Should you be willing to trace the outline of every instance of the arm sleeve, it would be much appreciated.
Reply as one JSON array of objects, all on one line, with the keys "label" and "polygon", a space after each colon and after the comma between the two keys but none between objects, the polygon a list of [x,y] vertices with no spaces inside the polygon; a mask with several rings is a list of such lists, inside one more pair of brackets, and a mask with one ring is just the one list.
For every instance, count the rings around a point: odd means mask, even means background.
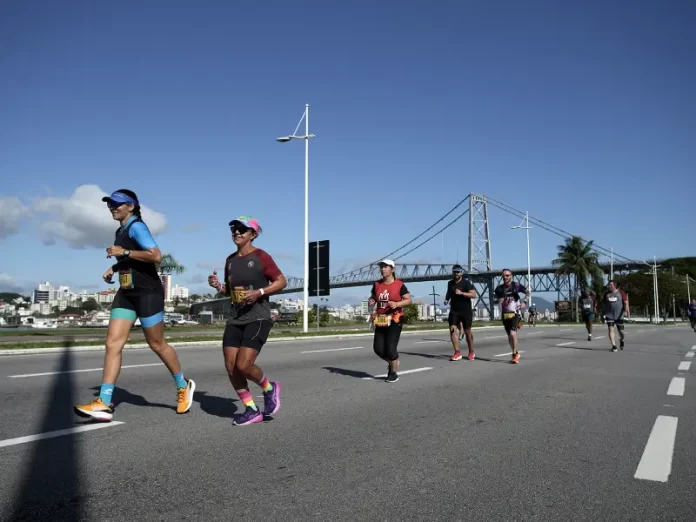
[{"label": "arm sleeve", "polygon": [[622,290],[620,290],[621,295],[622,299],[623,302],[626,303],[628,299],[626,293]]},{"label": "arm sleeve", "polygon": [[280,278],[282,276],[282,272],[276,264],[272,257],[264,251],[258,252],[263,268],[264,275],[268,281],[273,282]]},{"label": "arm sleeve", "polygon": [[467,280],[465,280],[465,291],[469,292],[470,291],[475,289],[474,286],[471,281]]},{"label": "arm sleeve", "polygon": [[501,286],[499,286],[495,288],[494,293],[495,297],[500,298],[502,298],[504,294],[502,289]]},{"label": "arm sleeve", "polygon": [[407,289],[406,285],[402,283],[400,291],[400,297],[402,297],[402,299],[405,295],[409,294],[409,290]]},{"label": "arm sleeve", "polygon": [[142,222],[137,222],[132,224],[129,230],[129,237],[137,242],[140,247],[144,250],[148,250],[157,248],[157,244],[152,236],[150,231],[146,224]]}]

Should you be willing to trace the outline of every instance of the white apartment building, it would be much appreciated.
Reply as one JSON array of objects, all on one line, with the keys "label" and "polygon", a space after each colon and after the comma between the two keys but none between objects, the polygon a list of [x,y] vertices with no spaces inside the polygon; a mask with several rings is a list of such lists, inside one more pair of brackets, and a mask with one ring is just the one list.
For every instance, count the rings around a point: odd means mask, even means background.
[{"label": "white apartment building", "polygon": [[176,298],[181,299],[189,299],[189,290],[187,287],[183,287],[178,285],[173,285],[170,290],[170,297],[172,301]]}]

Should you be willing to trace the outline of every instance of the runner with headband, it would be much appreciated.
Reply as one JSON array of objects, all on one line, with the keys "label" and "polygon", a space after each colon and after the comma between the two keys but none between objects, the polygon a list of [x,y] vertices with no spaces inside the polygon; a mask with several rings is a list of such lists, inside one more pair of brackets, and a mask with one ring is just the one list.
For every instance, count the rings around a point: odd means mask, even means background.
[{"label": "runner with headband", "polygon": [[[450,311],[448,319],[452,344],[454,349],[454,353],[450,359],[452,361],[457,361],[463,358],[460,348],[461,338],[465,334],[468,348],[468,360],[474,360],[475,358],[472,328],[473,318],[473,312],[471,299],[476,298],[476,291],[472,283],[467,279],[463,277],[464,271],[460,264],[455,264],[452,269],[453,279],[448,282],[447,290],[445,298],[445,304],[451,303]],[[458,328],[461,325],[462,334],[460,336]]]},{"label": "runner with headband", "polygon": [[[256,360],[273,327],[269,297],[283,290],[287,284],[286,279],[270,255],[263,250],[255,247],[253,243],[262,230],[257,220],[251,217],[243,216],[229,222],[233,240],[238,249],[226,259],[224,273],[224,283],[219,282],[216,271],[208,279],[209,285],[231,299],[230,313],[223,336],[223,355],[229,379],[245,408],[243,413],[235,416],[233,424],[241,426],[262,422],[265,415],[273,415],[280,409],[281,384],[276,381],[269,381],[260,367],[256,365]],[[260,412],[254,401],[248,385],[250,379],[262,389],[264,398],[264,413]]]},{"label": "runner with headband", "polygon": [[108,207],[114,220],[119,221],[121,226],[116,232],[114,244],[106,249],[107,258],[116,258],[117,262],[103,274],[103,279],[111,285],[113,276],[118,274],[120,287],[113,300],[107,335],[102,382],[98,398],[89,403],[75,406],[74,411],[78,415],[108,422],[113,419],[114,408],[112,397],[122,362],[122,352],[135,321],[139,318],[148,345],[159,357],[172,374],[177,390],[177,413],[182,414],[188,412],[192,404],[195,387],[195,381],[184,377],[177,354],[164,338],[164,289],[156,265],[162,260],[162,255],[146,224],[142,221],[140,204],[135,192],[125,189],[121,189],[102,199]]},{"label": "runner with headband", "polygon": [[403,324],[403,307],[411,303],[411,296],[405,284],[400,280],[394,277],[395,262],[385,258],[379,263],[382,278],[373,284],[369,301],[370,309],[374,308],[372,315],[374,327],[373,349],[376,355],[388,363],[388,371],[385,382],[391,383],[398,381],[399,360],[398,347]]}]

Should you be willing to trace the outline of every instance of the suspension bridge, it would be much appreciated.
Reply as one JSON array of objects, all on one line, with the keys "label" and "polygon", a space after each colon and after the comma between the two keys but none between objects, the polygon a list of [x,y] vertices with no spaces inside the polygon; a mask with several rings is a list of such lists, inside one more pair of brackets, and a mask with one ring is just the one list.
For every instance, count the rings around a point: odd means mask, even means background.
[{"label": "suspension bridge", "polygon": [[[402,260],[437,237],[463,219],[468,218],[468,261],[465,267],[477,293],[475,307],[488,310],[489,317],[493,317],[493,290],[502,282],[501,269],[493,270],[489,221],[489,205],[517,218],[528,219],[529,224],[565,239],[574,236],[570,232],[563,230],[488,196],[471,193],[461,200],[443,216],[405,244],[368,264],[357,269],[330,277],[330,288],[335,289],[370,285],[381,277],[378,261],[389,257],[397,262],[396,276],[407,283],[414,282],[444,281],[451,278],[453,263],[410,263]],[[512,269],[516,279],[536,293],[556,293],[559,300],[571,299],[574,286],[574,276],[557,274],[557,267],[549,266],[531,267],[531,282],[527,274],[527,267]],[[591,248],[601,256],[612,258],[614,274],[623,274],[646,268],[646,263],[627,258],[594,243]],[[304,278],[287,277],[288,285],[281,293],[285,294],[303,292]],[[611,269],[611,262],[599,264],[607,275]]]}]

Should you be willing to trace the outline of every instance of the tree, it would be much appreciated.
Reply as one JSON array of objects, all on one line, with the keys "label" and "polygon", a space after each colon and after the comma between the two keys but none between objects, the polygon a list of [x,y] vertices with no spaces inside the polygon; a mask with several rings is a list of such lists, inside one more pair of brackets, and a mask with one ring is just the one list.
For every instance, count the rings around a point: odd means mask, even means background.
[{"label": "tree", "polygon": [[99,304],[97,303],[95,299],[91,298],[89,298],[89,299],[82,303],[81,308],[86,311],[93,311],[97,310],[101,308]]},{"label": "tree", "polygon": [[[651,318],[654,314],[654,301],[653,278],[652,274],[643,271],[621,276],[617,276],[616,281],[619,286],[628,296],[631,310],[637,312],[639,308],[646,311]],[[672,309],[672,298],[673,294],[677,307],[677,315],[681,315],[682,311],[688,306],[688,300],[687,291],[683,276],[658,271],[658,298],[660,306],[660,315],[664,317],[668,315]]]},{"label": "tree", "polygon": [[418,307],[414,304],[410,304],[403,307],[404,315],[403,319],[405,324],[413,323],[417,323],[419,316]]},{"label": "tree", "polygon": [[157,265],[157,270],[161,273],[166,275],[177,274],[181,274],[187,270],[185,266],[180,264],[171,254],[163,254],[161,261]]},{"label": "tree", "polygon": [[571,238],[567,238],[563,244],[558,246],[558,257],[552,261],[552,264],[557,267],[556,273],[560,275],[567,275],[570,288],[571,275],[574,275],[573,294],[575,309],[575,314],[576,322],[578,319],[578,308],[577,304],[579,296],[579,286],[583,289],[587,287],[588,280],[591,276],[594,282],[602,279],[602,270],[599,264],[599,255],[592,250],[593,241],[587,242],[578,236],[572,236]]}]

